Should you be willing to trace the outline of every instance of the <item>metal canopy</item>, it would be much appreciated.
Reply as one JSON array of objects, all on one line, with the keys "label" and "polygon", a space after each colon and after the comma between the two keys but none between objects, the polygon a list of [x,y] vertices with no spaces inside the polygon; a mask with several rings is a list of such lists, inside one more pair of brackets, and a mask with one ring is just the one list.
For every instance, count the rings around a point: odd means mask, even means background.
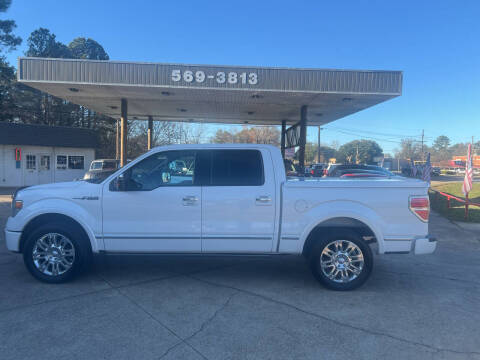
[{"label": "metal canopy", "polygon": [[240,124],[269,125],[294,124],[300,122],[300,107],[307,106],[307,125],[322,125],[400,95],[402,87],[402,73],[398,71],[364,71],[223,66],[172,64],[33,58],[19,58],[18,77],[19,82],[117,119],[121,116],[121,99],[128,100],[128,115],[130,119],[148,119],[149,115],[155,120]]}]

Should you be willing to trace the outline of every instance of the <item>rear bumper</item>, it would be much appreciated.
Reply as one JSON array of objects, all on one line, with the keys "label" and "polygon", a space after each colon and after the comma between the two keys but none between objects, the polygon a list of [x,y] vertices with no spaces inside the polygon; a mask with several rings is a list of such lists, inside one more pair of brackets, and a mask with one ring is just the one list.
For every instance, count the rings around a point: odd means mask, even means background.
[{"label": "rear bumper", "polygon": [[413,253],[416,255],[426,254],[430,254],[434,252],[436,248],[437,242],[435,238],[429,235],[425,236],[416,238],[407,238],[401,239],[397,238],[389,239],[384,239],[384,254],[406,254]]},{"label": "rear bumper", "polygon": [[20,244],[21,232],[9,231],[5,229],[5,234],[6,244],[7,248],[9,251],[18,252],[20,251]]},{"label": "rear bumper", "polygon": [[430,254],[434,252],[436,248],[437,244],[437,242],[436,238],[431,236],[426,236],[428,237],[416,239],[413,241],[412,248],[415,255]]}]

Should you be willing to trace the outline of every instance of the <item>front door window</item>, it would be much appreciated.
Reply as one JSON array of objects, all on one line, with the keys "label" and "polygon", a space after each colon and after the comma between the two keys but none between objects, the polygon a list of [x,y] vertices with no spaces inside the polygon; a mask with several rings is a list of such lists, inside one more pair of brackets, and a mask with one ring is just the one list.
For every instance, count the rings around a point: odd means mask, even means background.
[{"label": "front door window", "polygon": [[[125,182],[125,191],[151,191],[159,187],[166,186],[194,186],[195,158],[195,151],[167,151],[154,154],[144,159],[126,171],[122,175]],[[118,178],[112,182],[112,190],[118,190]]]}]

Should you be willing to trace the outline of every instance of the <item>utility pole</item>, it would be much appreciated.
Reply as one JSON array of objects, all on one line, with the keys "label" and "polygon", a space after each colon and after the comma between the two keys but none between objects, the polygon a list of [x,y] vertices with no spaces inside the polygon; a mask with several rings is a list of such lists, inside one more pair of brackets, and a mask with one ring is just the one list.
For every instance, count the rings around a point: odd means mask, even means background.
[{"label": "utility pole", "polygon": [[421,147],[421,151],[422,161],[424,161],[424,129],[422,129],[422,134]]}]

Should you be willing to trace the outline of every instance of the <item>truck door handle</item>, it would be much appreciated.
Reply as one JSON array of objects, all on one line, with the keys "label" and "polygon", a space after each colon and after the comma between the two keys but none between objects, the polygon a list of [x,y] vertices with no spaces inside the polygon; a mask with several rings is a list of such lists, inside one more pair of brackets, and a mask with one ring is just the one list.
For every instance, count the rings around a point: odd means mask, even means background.
[{"label": "truck door handle", "polygon": [[195,205],[198,200],[199,199],[195,196],[186,196],[182,198],[184,206],[185,205]]},{"label": "truck door handle", "polygon": [[258,196],[256,199],[256,203],[261,204],[267,204],[271,202],[271,198],[268,196]]}]

